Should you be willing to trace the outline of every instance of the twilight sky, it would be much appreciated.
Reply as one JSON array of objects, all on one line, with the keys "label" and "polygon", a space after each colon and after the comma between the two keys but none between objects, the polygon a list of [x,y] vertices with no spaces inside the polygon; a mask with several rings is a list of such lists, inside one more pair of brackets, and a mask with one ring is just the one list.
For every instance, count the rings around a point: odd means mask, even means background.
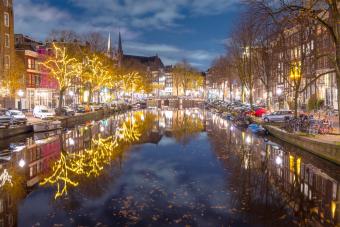
[{"label": "twilight sky", "polygon": [[14,0],[15,28],[15,33],[22,33],[43,41],[52,29],[71,29],[81,33],[91,31],[97,31],[103,33],[106,37],[110,31],[115,46],[118,38],[117,34],[120,29],[122,35],[124,52],[128,54],[143,55],[148,56],[158,54],[165,64],[173,64],[185,58],[196,67],[202,70],[206,70],[216,56],[224,52],[224,43],[227,39],[233,26],[237,20],[240,9],[239,0]]}]

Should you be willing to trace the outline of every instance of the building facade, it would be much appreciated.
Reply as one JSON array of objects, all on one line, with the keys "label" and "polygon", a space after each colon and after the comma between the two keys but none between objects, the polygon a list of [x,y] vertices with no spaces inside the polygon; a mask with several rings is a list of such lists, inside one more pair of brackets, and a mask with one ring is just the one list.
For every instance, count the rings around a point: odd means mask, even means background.
[{"label": "building facade", "polygon": [[0,23],[0,94],[1,92],[0,99],[0,103],[1,107],[12,107],[14,104],[14,100],[9,96],[11,95],[5,82],[6,77],[8,77],[10,72],[11,65],[14,55],[14,23],[13,8],[13,4],[12,0],[4,0],[0,2],[0,12],[1,16]]},{"label": "building facade", "polygon": [[57,104],[58,84],[56,80],[50,77],[48,71],[43,68],[41,64],[51,53],[51,50],[42,43],[35,40],[27,36],[20,34],[15,34],[15,41],[16,53],[19,59],[23,62],[25,70],[23,75],[24,79],[24,95],[21,99],[21,108],[29,110],[33,110],[36,105],[41,105],[45,106],[49,108],[55,108]]}]

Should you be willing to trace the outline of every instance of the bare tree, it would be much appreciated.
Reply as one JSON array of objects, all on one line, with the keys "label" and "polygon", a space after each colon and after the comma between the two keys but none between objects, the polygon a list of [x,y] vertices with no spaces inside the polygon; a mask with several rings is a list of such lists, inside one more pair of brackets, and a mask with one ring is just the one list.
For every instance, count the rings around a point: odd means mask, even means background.
[{"label": "bare tree", "polygon": [[242,101],[245,102],[245,89],[247,88],[249,92],[249,97],[248,97],[250,105],[253,106],[253,91],[255,83],[254,64],[254,57],[256,46],[256,40],[258,31],[258,27],[254,21],[253,14],[245,13],[242,21],[238,24],[233,33],[230,45],[227,46],[227,50],[230,54],[232,59],[232,64],[236,71],[241,82],[242,86]]},{"label": "bare tree", "polygon": [[223,94],[223,100],[225,100],[225,94],[226,88],[228,85],[229,89],[229,95],[230,101],[233,101],[233,84],[235,80],[237,80],[234,73],[231,60],[229,55],[224,55],[215,59],[211,68],[210,72],[212,76],[211,75],[210,82],[213,83],[222,84]]},{"label": "bare tree", "polygon": [[71,30],[59,30],[53,29],[50,33],[47,38],[48,41],[53,42],[66,42],[64,43],[72,42],[80,40],[80,36],[75,31]]},{"label": "bare tree", "polygon": [[[273,0],[248,0],[251,4],[259,9],[265,11],[274,18],[280,18],[285,17],[296,18],[300,18],[302,17],[314,22],[321,28],[326,31],[327,36],[330,37],[330,45],[333,50],[328,53],[330,61],[333,63],[336,76],[337,89],[340,90],[340,1],[336,0],[311,0],[307,1],[299,0],[281,0],[277,1]],[[338,103],[338,109],[340,106],[340,92],[339,91],[337,99]],[[340,121],[340,114],[339,119]]]},{"label": "bare tree", "polygon": [[83,42],[89,44],[91,48],[91,51],[96,52],[103,52],[107,51],[107,40],[101,33],[97,32],[91,32],[83,34]]}]

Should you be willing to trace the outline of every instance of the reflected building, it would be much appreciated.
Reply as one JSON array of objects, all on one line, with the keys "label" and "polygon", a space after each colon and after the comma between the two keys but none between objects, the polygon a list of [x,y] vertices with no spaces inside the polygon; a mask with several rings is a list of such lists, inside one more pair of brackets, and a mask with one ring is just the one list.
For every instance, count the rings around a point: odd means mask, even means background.
[{"label": "reflected building", "polygon": [[[332,177],[327,173],[314,166],[310,160],[310,155],[306,156],[302,155],[304,151],[298,152],[285,149],[280,145],[269,141],[264,143],[263,138],[257,137],[249,132],[237,130],[231,123],[224,120],[217,116],[212,116],[207,124],[207,131],[217,156],[221,157],[223,163],[227,169],[233,164],[240,179],[234,179],[234,183],[246,188],[251,192],[248,207],[260,207],[264,205],[268,209],[273,209],[280,204],[288,210],[288,214],[294,218],[305,221],[304,225],[314,225],[319,224],[335,225],[339,224],[339,187],[338,180]],[[336,172],[334,176],[339,176]],[[232,164],[229,160],[233,160]]]}]

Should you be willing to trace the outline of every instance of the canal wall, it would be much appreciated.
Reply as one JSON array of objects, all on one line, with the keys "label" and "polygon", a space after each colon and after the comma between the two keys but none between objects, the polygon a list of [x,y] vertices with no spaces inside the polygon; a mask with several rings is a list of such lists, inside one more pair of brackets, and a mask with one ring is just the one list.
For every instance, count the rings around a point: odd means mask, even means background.
[{"label": "canal wall", "polygon": [[294,134],[286,132],[286,131],[274,126],[265,125],[264,127],[269,131],[269,133],[278,138],[282,140],[312,153],[320,157],[337,164],[340,165],[340,145],[335,143],[330,142],[326,142],[310,138],[304,137]]},{"label": "canal wall", "polygon": [[170,108],[177,108],[181,109],[190,108],[195,108],[195,107],[199,108],[203,108],[204,106],[204,101],[202,100],[180,99],[182,98],[175,99],[177,98],[172,98],[174,99],[153,99],[147,100],[147,105],[148,107],[163,108],[169,107]]},{"label": "canal wall", "polygon": [[[119,112],[113,109],[102,109],[104,110],[100,110],[93,112],[91,112],[73,116],[63,117],[58,117],[58,121],[59,119],[63,128],[70,128],[75,126],[79,124],[83,124],[90,121],[95,121],[103,119],[106,117],[108,117],[115,113]],[[120,111],[125,111],[129,109],[127,108],[123,110]]]},{"label": "canal wall", "polygon": [[22,134],[29,133],[33,132],[33,125],[24,125],[26,126],[21,126],[14,128],[10,128],[0,129],[0,139],[4,139],[8,138]]},{"label": "canal wall", "polygon": [[[114,109],[105,109],[93,112],[85,113],[73,116],[61,117],[57,117],[57,120],[61,121],[61,124],[63,128],[69,128],[73,127],[78,124],[83,124],[89,121],[94,121],[103,119],[110,116],[115,113],[119,112],[123,112],[129,110],[130,108],[131,107],[127,107],[123,108],[118,111]],[[8,128],[0,129],[0,140],[6,139],[12,137],[17,136],[22,134],[33,133],[33,125],[22,125],[24,126],[20,126],[13,128]]]}]

